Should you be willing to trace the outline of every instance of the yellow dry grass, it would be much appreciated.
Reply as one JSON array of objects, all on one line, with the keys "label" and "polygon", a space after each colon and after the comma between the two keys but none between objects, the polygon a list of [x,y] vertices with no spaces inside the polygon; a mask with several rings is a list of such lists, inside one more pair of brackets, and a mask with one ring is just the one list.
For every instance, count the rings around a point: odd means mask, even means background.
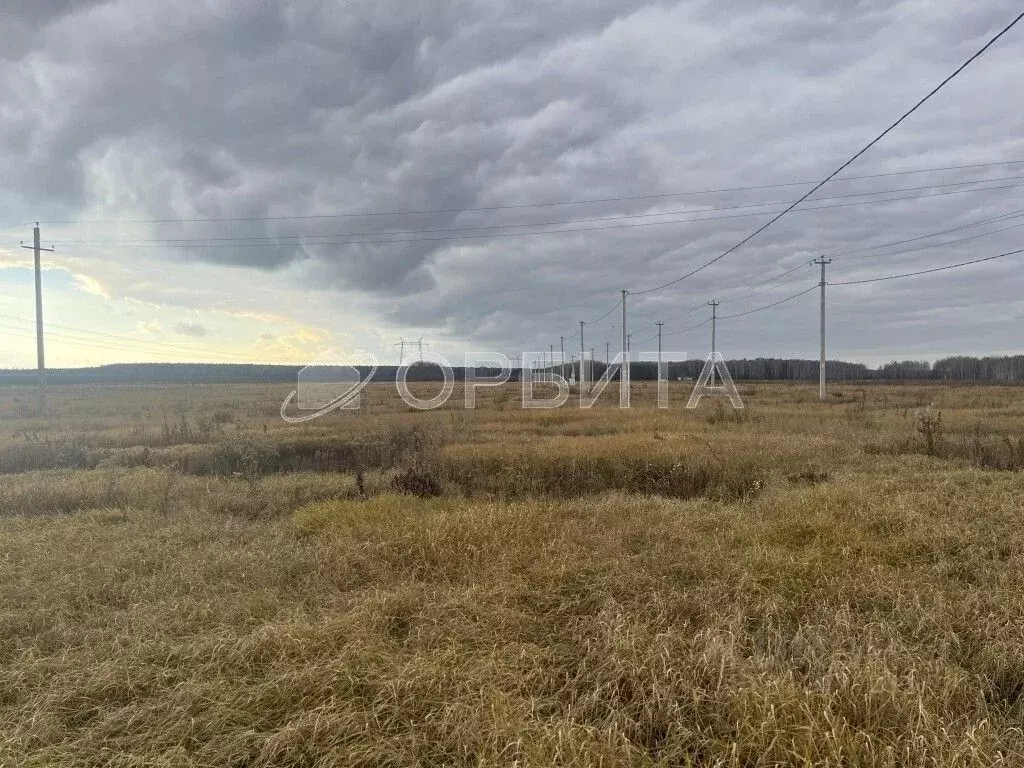
[{"label": "yellow dry grass", "polygon": [[483,391],[477,411],[410,412],[391,392],[372,391],[364,410],[292,427],[274,419],[284,388],[230,386],[59,390],[46,423],[10,416],[0,426],[0,552],[0,765],[25,766],[687,766],[983,766],[1024,764],[1024,481],[1014,452],[1024,432],[1024,389],[1008,387],[844,386],[831,403],[819,404],[811,387],[759,383],[743,387],[748,408],[740,415],[710,403],[686,413],[676,391],[670,412],[645,406],[623,413],[609,402],[589,411],[522,412],[513,396]]}]

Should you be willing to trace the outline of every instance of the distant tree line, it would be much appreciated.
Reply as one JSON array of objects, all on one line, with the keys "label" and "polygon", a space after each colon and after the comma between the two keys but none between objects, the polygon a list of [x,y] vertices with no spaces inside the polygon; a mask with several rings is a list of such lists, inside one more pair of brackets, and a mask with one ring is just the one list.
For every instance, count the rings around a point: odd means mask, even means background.
[{"label": "distant tree line", "polygon": [[[817,379],[819,375],[819,361],[812,360],[765,358],[730,360],[725,363],[732,377],[737,380],[806,380]],[[826,375],[829,380],[853,380],[870,378],[872,372],[863,364],[838,361],[826,361]],[[688,378],[695,378],[699,375],[704,364],[704,360],[692,360],[680,363],[669,363],[667,376],[671,379],[679,377]],[[651,378],[655,377],[656,364],[652,364]]]},{"label": "distant tree line", "polygon": [[[86,368],[47,370],[47,379],[54,384],[127,384],[272,383],[295,384],[303,367],[282,365],[202,363],[141,363],[137,364],[117,364]],[[1024,381],[1024,355],[979,358],[964,356],[946,357],[935,362],[907,360],[887,363],[874,370],[863,364],[829,360],[826,365],[826,377],[831,381],[872,380],[1003,381]],[[727,366],[734,380],[817,380],[820,363],[816,360],[768,358],[726,360]],[[702,359],[666,362],[666,376],[671,380],[698,378],[704,363]],[[440,369],[434,364],[414,364],[407,373],[408,381],[436,381],[441,379]],[[0,370],[0,384],[34,384],[36,375],[34,369]],[[651,360],[631,363],[631,375],[634,381],[656,380],[658,366]],[[394,379],[397,366],[382,366],[377,369],[377,380]],[[601,377],[606,364],[595,360],[592,376]],[[477,372],[478,376],[497,375],[498,369],[481,368]],[[465,368],[457,367],[452,370],[457,380],[465,379]],[[515,369],[511,380],[520,380],[521,370]],[[357,366],[364,377],[368,371],[368,366]],[[568,375],[573,366],[567,363],[564,369]],[[550,369],[559,373],[560,365]]]},{"label": "distant tree line", "polygon": [[[872,370],[863,364],[829,360],[826,364],[826,378],[831,381],[871,380],[1024,381],[1024,355],[976,358],[967,356],[946,357],[933,363],[926,361],[892,361]],[[726,360],[726,365],[734,380],[816,380],[819,375],[819,360],[755,358]],[[704,360],[696,359],[680,362],[668,362],[666,375],[670,380],[697,378],[704,364]],[[631,364],[631,372],[633,380],[656,380],[657,363],[645,361]],[[596,363],[595,375],[600,376],[604,369],[604,363]]]},{"label": "distant tree line", "polygon": [[[819,372],[819,360],[757,358],[749,359],[726,360],[726,365],[734,380],[806,380],[817,379]],[[826,361],[826,375],[831,380],[860,380],[872,378],[873,372],[863,364],[838,361]],[[670,380],[695,379],[699,376],[704,365],[704,360],[696,359],[685,361],[673,361],[665,363],[665,375]],[[631,376],[634,381],[654,381],[657,377],[657,363],[653,361],[642,361],[631,364]],[[595,363],[594,376],[599,377],[604,373],[605,363]]]},{"label": "distant tree line", "polygon": [[[126,363],[83,368],[47,369],[47,381],[57,384],[163,384],[196,383],[294,383],[300,367],[279,365],[200,363]],[[0,383],[12,384],[17,383],[34,384],[36,380],[36,369],[0,370]]]},{"label": "distant tree line", "polygon": [[884,379],[919,379],[957,381],[1024,381],[1024,355],[997,357],[982,357],[956,356],[944,358],[932,363],[925,361],[894,361],[881,366],[874,377]]}]

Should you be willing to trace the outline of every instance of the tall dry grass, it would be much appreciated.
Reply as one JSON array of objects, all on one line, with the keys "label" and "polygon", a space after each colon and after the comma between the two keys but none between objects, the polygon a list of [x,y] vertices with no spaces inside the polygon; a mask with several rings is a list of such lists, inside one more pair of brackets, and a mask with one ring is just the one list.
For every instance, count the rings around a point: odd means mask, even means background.
[{"label": "tall dry grass", "polygon": [[[1024,392],[1010,388],[844,387],[831,404],[816,404],[811,388],[757,384],[742,418],[716,409],[622,412],[610,406],[545,414],[516,412],[495,395],[476,413],[409,414],[385,396],[368,411],[297,429],[270,422],[259,403],[279,393],[250,388],[240,406],[225,405],[226,390],[211,387],[188,402],[190,423],[205,411],[228,410],[217,434],[168,446],[137,420],[149,397],[178,403],[179,392],[110,394],[71,392],[45,428],[91,450],[149,451],[149,464],[111,463],[84,468],[31,467],[0,477],[0,765],[378,766],[382,765],[1007,766],[1024,764],[1024,536],[1020,528],[1022,473],[940,450],[983,418],[988,434],[1020,439]],[[329,466],[287,465],[293,445],[398,447]],[[258,463],[199,471],[245,444],[263,446]],[[942,434],[929,453],[917,410],[942,412]],[[436,480],[436,496],[395,492],[413,474]],[[25,422],[4,423],[0,446],[24,440]]]}]

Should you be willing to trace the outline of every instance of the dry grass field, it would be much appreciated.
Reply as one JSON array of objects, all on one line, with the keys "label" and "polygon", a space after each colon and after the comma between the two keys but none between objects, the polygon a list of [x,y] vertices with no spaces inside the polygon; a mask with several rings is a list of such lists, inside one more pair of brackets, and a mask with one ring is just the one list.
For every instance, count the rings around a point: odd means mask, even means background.
[{"label": "dry grass field", "polygon": [[815,386],[742,384],[743,412],[706,399],[695,412],[681,408],[687,392],[675,388],[671,410],[657,411],[652,391],[641,386],[635,409],[620,412],[610,391],[593,410],[522,411],[513,385],[481,392],[477,410],[462,409],[459,389],[444,410],[414,412],[384,385],[370,387],[362,409],[292,426],[277,416],[286,386],[58,388],[45,421],[28,418],[33,392],[12,387],[0,393],[0,766],[1019,766],[1024,760],[1024,388],[836,384],[830,403],[817,403]]}]

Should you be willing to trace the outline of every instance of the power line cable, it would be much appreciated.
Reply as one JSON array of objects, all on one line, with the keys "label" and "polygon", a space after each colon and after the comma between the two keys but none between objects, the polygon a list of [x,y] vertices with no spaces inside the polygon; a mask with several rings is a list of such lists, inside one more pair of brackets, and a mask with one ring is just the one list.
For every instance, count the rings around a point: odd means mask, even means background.
[{"label": "power line cable", "polygon": [[900,245],[968,229],[987,224],[1000,222],[1024,216],[1024,209],[1018,210],[970,223],[910,238],[844,251],[828,253],[829,258],[840,259],[845,258],[852,254]]},{"label": "power line cable", "polygon": [[[591,326],[595,325],[603,320],[611,314],[616,309],[621,306],[622,300],[621,297],[616,303],[609,308],[606,312],[596,319],[592,321],[583,323],[584,325]],[[565,336],[566,340],[573,338],[580,333],[581,330],[578,326],[573,333]]]},{"label": "power line cable", "polygon": [[[744,191],[752,191],[815,184],[815,181],[796,181],[759,185],[705,189],[674,192],[627,195],[569,201],[542,202],[461,208],[380,210],[346,213],[239,217],[124,219],[60,220],[40,220],[41,224],[53,225],[122,224],[195,223],[264,221],[310,220],[340,218],[356,218],[378,216],[416,215],[481,212],[580,205],[611,202],[619,202]],[[995,162],[942,166],[913,170],[883,172],[845,177],[844,181],[858,180],[954,170],[960,170],[1024,164],[1024,160],[1006,160]],[[0,230],[32,225],[28,224],[4,225]]]},{"label": "power line cable", "polygon": [[[826,284],[831,286],[861,284],[908,277],[937,272],[989,261],[1014,255],[1024,253],[1024,249],[1016,250],[996,255],[945,266],[912,272],[869,279],[850,281],[830,282]],[[791,301],[816,289],[820,286],[816,284],[810,286],[804,290],[769,304],[739,313],[718,316],[719,320],[737,318],[766,310]]]},{"label": "power line cable", "polygon": [[[767,305],[744,312],[731,315],[717,316],[717,320],[736,318],[766,310],[797,298],[819,287],[816,283],[803,291]],[[704,321],[684,329],[677,331],[662,334],[663,337],[684,334],[690,332],[706,325],[711,322],[711,318],[706,318]],[[657,338],[657,333],[655,335],[638,343],[643,344]]]},{"label": "power line cable", "polygon": [[711,318],[708,318],[703,321],[697,324],[687,328],[677,331],[669,332],[661,334],[664,336],[671,336],[684,334],[690,332],[707,324],[711,322]]},{"label": "power line cable", "polygon": [[833,286],[849,285],[871,283],[920,275],[943,271],[1002,258],[1022,253],[1024,253],[1024,248],[991,256],[967,261],[949,265],[928,269],[911,272],[868,279],[831,282],[826,284]]},{"label": "power line cable", "polygon": [[957,76],[1021,20],[1024,16],[1022,12],[919,101],[906,111],[894,122],[787,208],[733,246],[696,269],[678,278],[653,288],[634,292],[638,294],[654,292],[675,284],[710,266],[741,247],[758,235],[766,230],[812,195],[854,162],[898,126],[947,84]]},{"label": "power line cable", "polygon": [[751,310],[730,315],[719,315],[718,320],[736,318],[741,317],[769,309],[790,301],[817,289],[820,285],[816,284],[804,290],[780,300],[771,303]]},{"label": "power line cable", "polygon": [[[728,303],[764,292],[765,289],[783,286],[804,279],[804,275],[800,274],[796,277],[786,280],[782,279],[796,272],[801,272],[813,268],[813,263],[808,261],[784,272],[771,279],[747,288],[740,287],[722,294],[715,294],[719,300]],[[739,294],[726,295],[736,290],[740,290]]]},{"label": "power line cable", "polygon": [[[928,248],[954,244],[1005,231],[1022,227],[1024,224],[1018,224],[1013,226],[993,231],[978,234],[956,240],[922,246],[917,248],[903,250],[880,254],[871,254],[849,258],[871,258],[881,256],[896,255],[921,250]],[[762,287],[770,285],[783,285],[803,279],[803,275],[793,280],[779,282],[778,279],[798,270],[806,269],[812,266],[811,262],[799,265],[779,275],[774,279],[765,282],[746,290],[741,294],[722,299],[727,302],[735,301],[740,298],[744,298],[750,294],[750,292]],[[965,229],[998,220],[1006,220],[1020,214],[1015,214],[1011,215],[1005,215],[967,225],[946,230],[917,238],[896,242],[909,242],[914,240],[946,233],[953,231]],[[728,318],[732,316],[726,315],[719,318]],[[701,307],[699,306],[690,311],[695,311]],[[750,313],[743,313],[734,316],[739,316]],[[785,298],[781,303],[790,300]]]},{"label": "power line cable", "polygon": [[1018,229],[1024,227],[1024,223],[1019,223],[1014,225],[986,232],[979,233],[953,240],[936,243],[927,244],[915,247],[882,253],[874,254],[864,254],[842,257],[841,261],[846,261],[876,258],[898,255],[915,252],[932,248],[953,245],[994,235],[1004,232]]},{"label": "power line cable", "polygon": [[[732,302],[756,293],[760,288],[785,285],[803,279],[803,276],[790,280],[785,281],[781,279],[799,270],[806,270],[813,264],[809,261],[800,264],[761,283],[751,286],[738,286],[721,293],[714,293],[726,302]],[[706,302],[701,302],[683,313],[670,322],[674,322],[706,307]],[[639,331],[657,323],[655,321],[638,327]],[[730,296],[726,295],[734,291],[740,291],[738,295]]]},{"label": "power line cable", "polygon": [[[138,347],[117,342],[106,342],[100,339],[88,339],[72,334],[52,331],[47,334],[47,339],[54,339],[62,343],[99,349],[122,352],[128,349],[134,352],[166,357],[173,356],[180,357],[182,353],[174,350],[164,351],[157,349]],[[24,338],[35,339],[35,333],[27,329],[0,322],[0,333]],[[235,358],[226,356],[222,353],[206,351],[199,353],[204,357],[219,358],[223,361],[236,362]],[[253,358],[245,358],[246,362],[251,362]]]},{"label": "power line cable", "polygon": [[[929,248],[956,244],[984,236],[995,234],[1024,226],[1024,224],[1019,224],[997,230],[978,234],[956,240],[922,246],[915,248],[880,254],[870,254],[862,256],[848,257],[849,258],[871,258],[881,256],[896,255],[904,253],[912,252]],[[811,267],[813,263],[809,262],[797,266],[790,270],[777,276],[776,280],[766,282],[747,290],[739,295],[723,299],[728,302],[734,301],[740,298],[744,298],[749,295],[750,291],[771,284],[785,285],[796,280],[791,280],[779,283],[777,279],[795,271],[805,269]],[[917,238],[896,242],[908,242],[953,231],[960,230],[999,220],[1005,220],[1021,215],[1014,213],[992,218],[992,219],[980,221],[973,224],[967,225],[946,230]],[[801,275],[797,280],[804,279]],[[727,315],[722,317],[727,318],[731,316]],[[694,311],[700,307],[695,307]],[[750,313],[740,313],[744,315]],[[784,299],[783,302],[790,300]],[[795,298],[795,296],[789,298]]]},{"label": "power line cable", "polygon": [[[690,215],[713,212],[786,205],[791,201],[770,201],[766,202],[700,208],[696,210],[681,210],[566,219],[552,221],[498,224],[470,227],[448,227],[396,230],[386,230],[374,232],[344,232],[317,234],[278,235],[239,237],[213,237],[81,240],[53,240],[54,245],[163,245],[202,246],[209,243],[291,245],[308,240],[347,237],[378,237],[417,234],[475,232],[498,229],[558,226],[570,224],[639,219],[669,216]],[[819,202],[923,190],[1021,180],[1024,176],[1009,176],[996,178],[870,191],[815,198]]]},{"label": "power line cable", "polygon": [[[771,215],[771,211],[763,211],[698,218],[672,219],[664,221],[640,222],[590,227],[544,230],[529,232],[499,232],[482,234],[456,235],[445,237],[424,237],[364,240],[327,241],[311,243],[296,242],[250,243],[224,243],[198,242],[192,245],[174,244],[149,244],[131,245],[131,240],[121,244],[126,247],[175,249],[180,250],[203,249],[279,247],[316,246],[346,246],[359,244],[385,245],[397,243],[424,242],[446,242],[466,240],[543,236],[554,234],[581,233],[637,228],[654,226],[699,223],[711,221]],[[871,204],[880,204],[910,200],[915,200],[974,192],[996,191],[1022,187],[1024,183],[989,187],[952,190],[875,200],[865,200],[821,206],[806,206],[793,213],[803,213]],[[639,295],[653,292],[656,288],[635,293]],[[686,277],[701,271],[702,267],[689,273]],[[697,215],[703,211],[692,211]]]},{"label": "power line cable", "polygon": [[[68,338],[76,338],[91,342],[95,340],[89,337],[94,336],[117,343],[122,347],[133,348],[137,351],[155,351],[156,348],[169,350],[175,354],[190,353],[218,356],[222,358],[234,358],[242,360],[251,360],[251,357],[232,353],[214,352],[167,342],[138,339],[99,331],[95,331],[54,323],[46,322],[43,327],[50,329],[54,328],[67,329],[66,331],[50,331],[51,335]],[[34,319],[0,314],[0,318],[30,326],[34,326]]]},{"label": "power line cable", "polygon": [[606,318],[616,309],[623,303],[621,297],[611,308],[602,315],[595,320],[592,321],[586,324],[589,325],[595,325],[600,322]]}]

